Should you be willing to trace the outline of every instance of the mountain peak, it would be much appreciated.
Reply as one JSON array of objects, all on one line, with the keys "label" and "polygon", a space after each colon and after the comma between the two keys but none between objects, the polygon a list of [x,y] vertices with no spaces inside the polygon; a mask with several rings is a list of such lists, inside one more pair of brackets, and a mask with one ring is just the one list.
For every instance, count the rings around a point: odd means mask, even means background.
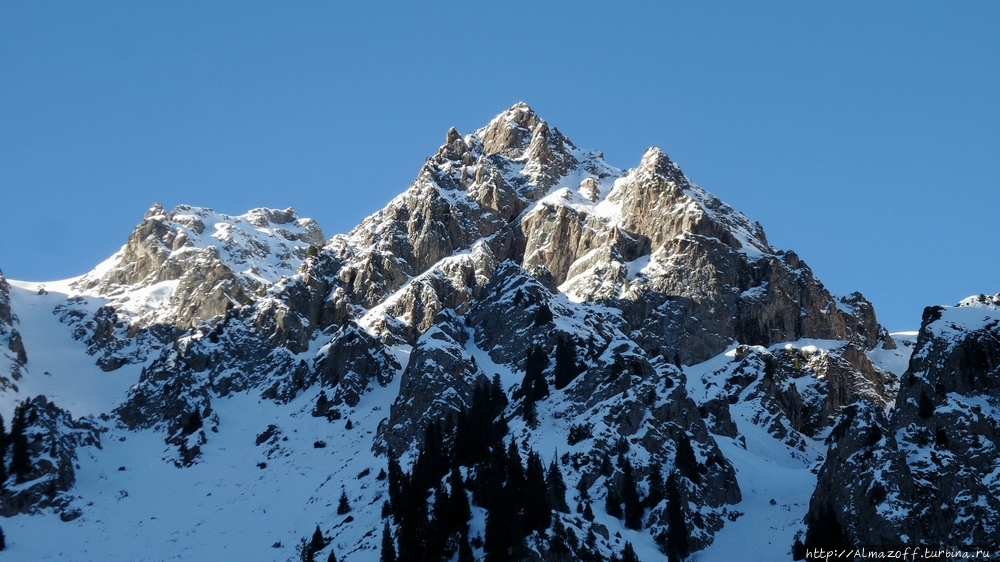
[{"label": "mountain peak", "polygon": [[159,215],[163,215],[165,211],[163,207],[160,203],[156,202],[147,210],[144,216],[144,219],[149,219],[155,217]]},{"label": "mountain peak", "polygon": [[475,135],[482,139],[485,155],[500,154],[512,157],[519,157],[529,145],[535,129],[539,124],[545,122],[524,102],[519,102],[495,117],[483,128],[476,131]]},{"label": "mountain peak", "polygon": [[111,258],[73,284],[80,292],[112,299],[122,311],[139,318],[141,323],[165,323],[184,328],[216,316],[234,304],[248,300],[248,294],[294,273],[306,258],[310,247],[324,245],[325,238],[318,224],[311,219],[300,219],[291,207],[284,210],[256,208],[238,216],[222,214],[208,208],[180,205],[168,212],[157,202],[147,212],[122,249]]},{"label": "mountain peak", "polygon": [[654,146],[647,149],[644,153],[638,167],[638,171],[651,173],[673,182],[681,189],[688,187],[689,183],[678,165],[664,152],[659,148]]}]

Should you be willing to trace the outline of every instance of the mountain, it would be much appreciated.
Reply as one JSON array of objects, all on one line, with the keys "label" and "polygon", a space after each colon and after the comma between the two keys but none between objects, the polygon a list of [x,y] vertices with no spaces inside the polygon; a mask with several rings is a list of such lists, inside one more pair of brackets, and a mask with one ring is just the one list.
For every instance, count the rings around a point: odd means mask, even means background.
[{"label": "mountain", "polygon": [[[587,560],[726,559],[752,552],[761,559],[791,559],[794,545],[948,543],[995,537],[993,447],[996,301],[985,297],[954,310],[929,309],[919,335],[887,333],[862,295],[832,296],[798,255],[771,247],[762,227],[690,181],[663,151],[650,147],[632,169],[614,168],[599,151],[581,149],[524,104],[517,104],[464,137],[452,128],[406,190],[349,232],[326,239],[316,223],[287,210],[256,209],[237,217],[195,207],[151,208],[120,251],[85,276],[46,284],[0,280],[1,403],[11,431],[2,441],[7,477],[0,496],[8,547],[26,558],[165,560],[171,558],[267,560],[374,560],[391,552],[401,560]],[[943,522],[935,515],[941,502],[956,516]]]}]

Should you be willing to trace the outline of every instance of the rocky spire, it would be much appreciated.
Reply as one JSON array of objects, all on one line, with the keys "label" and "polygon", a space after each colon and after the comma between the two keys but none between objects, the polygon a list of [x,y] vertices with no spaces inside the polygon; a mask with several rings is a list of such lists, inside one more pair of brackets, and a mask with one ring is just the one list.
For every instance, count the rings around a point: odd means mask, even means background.
[{"label": "rocky spire", "polygon": [[542,121],[534,111],[524,102],[518,102],[510,108],[496,117],[485,127],[475,133],[482,140],[485,156],[500,154],[511,157],[519,157],[529,144],[536,126]]}]

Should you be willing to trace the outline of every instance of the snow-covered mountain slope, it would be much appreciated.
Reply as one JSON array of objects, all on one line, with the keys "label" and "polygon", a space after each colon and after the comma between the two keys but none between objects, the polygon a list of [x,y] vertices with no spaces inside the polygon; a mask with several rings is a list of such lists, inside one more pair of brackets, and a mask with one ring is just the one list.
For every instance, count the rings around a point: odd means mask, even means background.
[{"label": "snow-covered mountain slope", "polygon": [[[348,233],[325,240],[316,224],[289,211],[255,210],[238,217],[190,207],[152,208],[119,253],[82,278],[44,285],[0,281],[0,335],[7,383],[0,390],[4,418],[17,420],[21,446],[6,452],[5,528],[9,548],[29,559],[94,560],[119,552],[130,559],[313,559],[372,560],[392,548],[402,560],[587,560],[684,558],[729,559],[752,551],[763,559],[789,559],[795,536],[804,537],[823,489],[845,472],[829,467],[828,444],[843,438],[845,424],[891,416],[911,349],[925,348],[925,336],[887,335],[864,296],[832,296],[796,254],[771,247],[761,227],[690,181],[662,150],[650,147],[631,170],[614,168],[596,151],[581,150],[522,103],[466,136],[452,129],[408,189]],[[886,452],[889,468],[908,466]],[[38,537],[57,532],[65,539],[55,543]]]},{"label": "snow-covered mountain slope", "polygon": [[17,387],[0,394],[3,414],[8,421],[17,401],[39,395],[45,395],[75,416],[97,416],[108,413],[125,399],[128,389],[137,381],[141,366],[129,364],[109,373],[102,370],[88,354],[88,344],[73,337],[73,329],[54,312],[72,298],[79,299],[74,301],[75,309],[94,314],[108,301],[99,297],[82,297],[70,288],[70,282],[38,283],[11,281],[9,291],[12,308],[17,311],[21,336],[25,350],[32,350],[21,368],[21,377],[12,382]]}]

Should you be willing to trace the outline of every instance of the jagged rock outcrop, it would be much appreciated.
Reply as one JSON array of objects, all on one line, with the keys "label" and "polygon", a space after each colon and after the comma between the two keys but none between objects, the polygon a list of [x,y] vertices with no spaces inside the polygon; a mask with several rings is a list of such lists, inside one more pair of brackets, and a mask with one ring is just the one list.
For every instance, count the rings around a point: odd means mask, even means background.
[{"label": "jagged rock outcrop", "polygon": [[552,193],[527,212],[519,223],[525,245],[523,263],[526,268],[545,267],[565,292],[577,299],[605,302],[623,310],[638,339],[650,353],[676,349],[685,363],[697,363],[715,355],[735,341],[763,346],[806,337],[849,341],[866,350],[874,348],[885,334],[879,330],[872,307],[859,293],[838,301],[813,276],[811,270],[793,253],[774,250],[767,242],[761,227],[691,183],[665,154],[654,147],[646,152],[639,166],[618,178],[605,200],[595,204],[590,196],[565,189]]},{"label": "jagged rock outcrop", "polygon": [[827,427],[838,422],[843,409],[860,401],[885,410],[894,401],[898,378],[878,368],[854,344],[831,341],[828,347],[787,344],[774,346],[769,349],[741,345],[734,352],[731,360],[708,372],[699,383],[700,390],[696,398],[714,433],[736,438],[738,433],[733,421],[732,406],[741,403],[755,404],[749,422],[764,428],[775,438],[800,451],[806,451],[806,438],[817,438]]},{"label": "jagged rock outcrop", "polygon": [[[740,501],[742,496],[734,468],[718,448],[685,385],[685,376],[673,365],[661,361],[654,365],[647,361],[641,349],[628,342],[617,341],[607,348],[594,365],[570,383],[566,390],[567,401],[556,409],[555,415],[573,427],[588,427],[591,435],[576,443],[569,443],[568,454],[581,473],[579,487],[600,495],[602,475],[610,480],[605,485],[612,491],[620,486],[621,473],[603,474],[600,458],[623,453],[636,459],[648,458],[648,465],[636,460],[636,477],[648,478],[652,470],[676,477],[684,527],[683,534],[689,537],[692,550],[699,550],[711,544],[713,534],[722,527],[729,508]],[[667,536],[671,524],[666,499],[661,498],[651,507],[647,523],[656,537]]]},{"label": "jagged rock outcrop", "polygon": [[[465,320],[473,331],[476,345],[487,352],[493,361],[502,364],[513,364],[522,368],[528,352],[534,344],[541,344],[548,349],[553,349],[558,334],[552,330],[554,316],[573,317],[574,313],[545,287],[514,262],[506,261],[499,265],[489,283],[484,288],[480,299],[470,308]],[[605,345],[610,341],[615,324],[614,319],[598,313],[593,315],[585,325],[601,329],[599,336]]]},{"label": "jagged rock outcrop", "polygon": [[463,325],[453,313],[443,311],[432,328],[421,336],[411,351],[409,360],[401,377],[399,394],[391,406],[389,418],[380,428],[376,448],[381,452],[392,452],[399,455],[411,447],[418,436],[422,436],[428,421],[446,420],[470,406],[473,392],[477,385],[488,384],[489,380],[463,345],[468,337]]},{"label": "jagged rock outcrop", "polygon": [[16,388],[16,381],[20,379],[28,358],[21,335],[14,326],[17,322],[17,317],[12,311],[10,301],[10,287],[1,270],[0,272],[0,391]]},{"label": "jagged rock outcrop", "polygon": [[9,292],[10,288],[9,284],[1,271],[0,272],[0,325],[7,329],[11,327],[16,318],[11,309]]},{"label": "jagged rock outcrop", "polygon": [[40,395],[19,404],[11,421],[11,432],[7,448],[10,459],[10,475],[0,488],[0,515],[9,517],[18,513],[30,513],[50,509],[66,521],[74,519],[82,513],[78,507],[71,507],[72,496],[66,494],[75,484],[76,449],[80,447],[101,447],[100,439],[101,429],[94,421],[86,418],[74,420],[70,414]]},{"label": "jagged rock outcrop", "polygon": [[411,277],[421,274],[445,257],[470,248],[479,240],[486,240],[498,261],[509,258],[519,261],[524,250],[523,236],[512,222],[534,201],[543,195],[575,166],[598,178],[606,178],[614,174],[597,152],[581,152],[556,130],[552,129],[524,104],[517,104],[491,121],[487,126],[464,137],[452,129],[446,137],[446,144],[426,162],[414,183],[384,209],[367,218],[347,236],[334,238],[327,247],[347,262],[340,275],[355,302],[371,307],[396,290]]},{"label": "jagged rock outcrop", "polygon": [[888,420],[880,411],[858,411],[848,416],[831,436],[831,444],[806,521],[813,526],[833,515],[851,544],[921,544],[933,546],[976,545],[995,548],[1000,531],[1000,488],[998,454],[1000,443],[997,403],[1000,397],[1000,296],[980,296],[964,300],[957,308],[927,307],[910,364],[902,379],[895,407]]},{"label": "jagged rock outcrop", "polygon": [[[853,544],[876,545],[911,544],[920,537],[907,533],[917,514],[913,509],[913,500],[917,491],[906,458],[883,410],[868,402],[858,402],[849,407],[828,438],[829,451],[818,476],[817,488],[811,499],[806,522],[810,530],[805,537],[806,546],[828,547],[849,546]],[[821,530],[829,526],[831,516],[843,531],[842,537],[832,537]],[[852,475],[851,481],[844,481],[839,477],[848,473]]]},{"label": "jagged rock outcrop", "polygon": [[[175,435],[193,412],[209,409],[212,395],[226,396],[231,393],[258,389],[264,397],[286,403],[322,376],[329,385],[337,364],[343,366],[349,357],[333,359],[334,363],[317,356],[312,367],[299,355],[306,351],[319,332],[334,332],[350,319],[350,306],[336,280],[336,272],[343,263],[329,254],[317,253],[306,258],[296,272],[260,290],[251,303],[227,309],[222,315],[202,324],[178,338],[144,370],[138,384],[130,390],[128,400],[117,410],[128,427],[160,427]],[[390,368],[395,362],[385,355],[385,368]],[[378,362],[381,356],[373,349],[367,349]],[[377,378],[391,380],[392,374],[381,374]],[[339,371],[338,378],[348,375],[346,371]],[[346,395],[357,393],[357,387]]]},{"label": "jagged rock outcrop", "polygon": [[479,296],[484,286],[493,274],[498,262],[487,245],[479,241],[469,252],[443,259],[431,269],[411,280],[402,288],[373,309],[360,321],[387,343],[414,343],[417,337],[432,326],[439,312],[443,310],[451,310],[463,315],[475,298]]},{"label": "jagged rock outcrop", "polygon": [[352,323],[337,332],[331,340],[320,349],[315,360],[314,368],[318,375],[321,384],[325,387],[334,387],[334,391],[331,405],[345,404],[351,408],[357,405],[361,395],[367,391],[373,381],[384,387],[393,380],[397,371],[401,368],[398,362],[381,341],[357,325]]},{"label": "jagged rock outcrop", "polygon": [[[309,246],[323,246],[325,239],[318,225],[312,219],[299,219],[292,210],[255,209],[242,216],[233,217],[202,208],[180,206],[168,213],[158,203],[148,211],[123,248],[94,272],[85,276],[75,283],[76,289],[112,299],[129,293],[129,298],[117,303],[116,310],[129,312],[137,326],[143,327],[158,323],[171,325],[183,331],[202,321],[222,315],[228,308],[249,302],[255,291],[296,270],[305,259]],[[147,289],[137,296],[136,289]]]}]

